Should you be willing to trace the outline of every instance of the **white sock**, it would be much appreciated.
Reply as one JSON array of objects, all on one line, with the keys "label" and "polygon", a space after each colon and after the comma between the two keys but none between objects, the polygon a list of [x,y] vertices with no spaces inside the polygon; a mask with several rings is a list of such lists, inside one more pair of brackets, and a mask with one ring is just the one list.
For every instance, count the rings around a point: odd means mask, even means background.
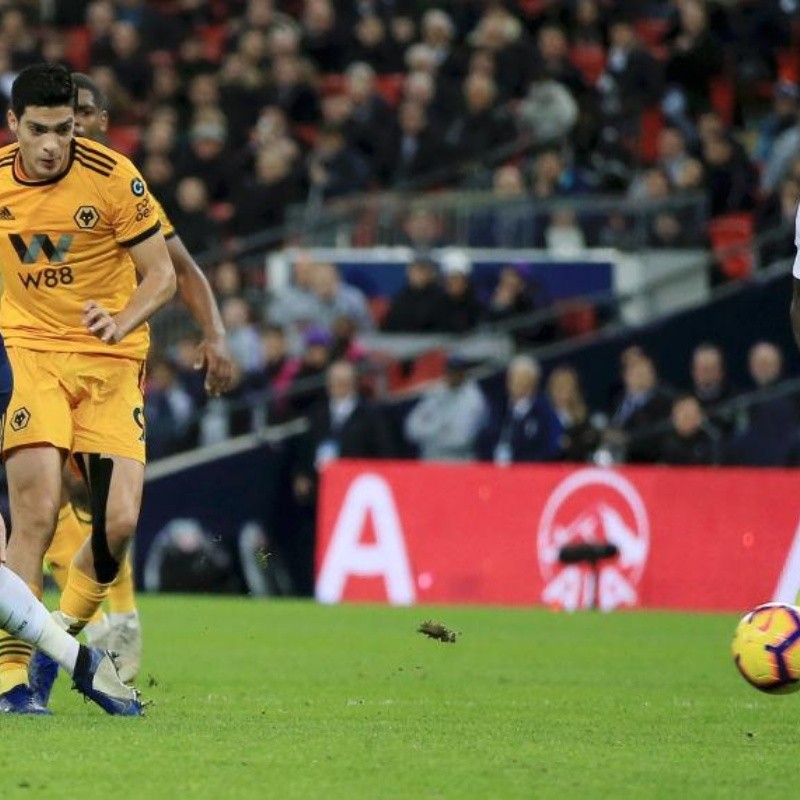
[{"label": "white sock", "polygon": [[137,609],[132,612],[120,613],[115,612],[107,614],[111,628],[115,628],[121,625],[132,621],[137,623],[139,617]]},{"label": "white sock", "polygon": [[35,596],[26,583],[9,568],[3,565],[0,569],[0,626],[13,636],[37,647],[59,663],[66,670],[72,675],[76,663],[79,647],[78,642],[52,620],[47,609]]}]

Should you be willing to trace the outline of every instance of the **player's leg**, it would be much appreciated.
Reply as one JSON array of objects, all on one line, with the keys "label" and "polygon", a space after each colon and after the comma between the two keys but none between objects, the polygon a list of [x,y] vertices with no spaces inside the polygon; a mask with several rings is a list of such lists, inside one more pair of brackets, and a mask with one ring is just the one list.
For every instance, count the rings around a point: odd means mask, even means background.
[{"label": "player's leg", "polygon": [[116,578],[125,559],[137,524],[144,478],[144,464],[133,459],[119,456],[108,457],[97,454],[85,454],[81,457],[90,491],[92,516],[92,535],[77,552],[70,567],[67,586],[62,595],[60,607],[65,623],[73,634],[82,630],[106,595],[110,586]]},{"label": "player's leg", "polygon": [[[40,599],[42,592],[42,562],[51,540],[57,516],[61,489],[61,452],[52,446],[19,447],[6,455],[6,464],[13,535],[8,545],[7,563],[11,570],[25,582],[36,597]],[[32,652],[30,644],[7,631],[0,631],[0,695],[28,682],[28,667]]]},{"label": "player's leg", "polygon": [[142,362],[118,358],[108,359],[86,356],[85,374],[91,374],[98,387],[87,402],[81,404],[73,411],[74,435],[74,451],[90,495],[89,502],[92,520],[92,535],[77,553],[70,567],[66,588],[60,598],[59,620],[71,632],[76,633],[83,628],[104,599],[111,584],[116,580],[128,551],[138,518],[144,477],[143,379],[144,371]]},{"label": "player's leg", "polygon": [[[127,682],[135,681],[141,667],[142,631],[135,596],[134,580],[131,555],[129,552],[122,563],[117,577],[110,587],[107,600],[109,613],[107,617],[109,633],[108,648],[118,654],[117,662],[121,677]],[[95,623],[91,621],[86,630],[87,636]]]},{"label": "player's leg", "polygon": [[[62,593],[67,584],[70,565],[75,555],[91,533],[91,518],[88,512],[79,511],[68,499],[60,509],[54,537],[45,557],[45,563]],[[99,608],[85,628],[86,640],[89,645],[111,649],[109,642],[109,620]]]}]

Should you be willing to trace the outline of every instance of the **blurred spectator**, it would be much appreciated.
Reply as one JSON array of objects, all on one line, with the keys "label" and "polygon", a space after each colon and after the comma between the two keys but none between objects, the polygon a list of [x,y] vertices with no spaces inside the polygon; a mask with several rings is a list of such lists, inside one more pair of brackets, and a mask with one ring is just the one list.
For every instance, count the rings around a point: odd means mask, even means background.
[{"label": "blurred spectator", "polygon": [[[280,421],[288,416],[289,408],[289,399],[288,394],[292,380],[298,368],[298,364],[290,357],[286,334],[280,326],[268,324],[262,327],[259,332],[261,363],[259,368],[244,375],[242,382],[243,392],[257,399],[252,403],[255,408],[266,409],[265,420],[272,423]],[[270,402],[264,404],[263,395],[268,390],[271,394]]]},{"label": "blurred spectator", "polygon": [[303,63],[298,57],[289,55],[275,59],[272,71],[272,86],[267,95],[266,102],[271,105],[275,105],[282,109],[294,124],[313,124],[320,119],[320,108],[318,96],[304,71]]},{"label": "blurred spectator", "polygon": [[406,101],[401,105],[397,117],[397,129],[394,134],[393,149],[387,163],[391,166],[392,182],[398,186],[432,174],[441,169],[445,158],[443,144],[438,134],[429,123],[425,107],[418,102]]},{"label": "blurred spectator", "polygon": [[507,372],[507,402],[502,406],[491,410],[488,422],[480,434],[478,447],[480,459],[500,465],[521,462],[541,462],[558,460],[561,455],[560,444],[563,431],[561,423],[545,393],[538,391],[541,372],[538,362],[527,356],[516,356],[510,363]]},{"label": "blurred spectator", "polygon": [[95,0],[94,2],[90,2],[86,8],[86,24],[89,34],[89,51],[91,64],[107,63],[111,56],[111,36],[113,27],[116,20],[116,10],[114,4],[108,0]]},{"label": "blurred spectator", "polygon": [[227,137],[224,116],[219,112],[193,123],[189,133],[189,148],[183,152],[176,165],[176,172],[179,177],[194,176],[203,181],[208,192],[209,200],[213,203],[224,200],[231,196],[238,184],[240,177],[238,170],[227,154],[225,145]]},{"label": "blurred spectator", "polygon": [[657,147],[658,151],[658,160],[657,165],[665,174],[672,185],[676,184],[684,167],[691,158],[684,133],[678,128],[673,126],[665,126],[659,134]]},{"label": "blurred spectator", "polygon": [[255,164],[255,174],[244,179],[234,199],[234,214],[231,224],[231,229],[236,236],[248,236],[260,232],[273,231],[284,223],[287,207],[292,203],[300,201],[302,189],[290,164],[278,148],[266,147],[257,152]]},{"label": "blurred spectator", "polygon": [[388,426],[379,408],[366,402],[358,395],[356,369],[347,361],[337,361],[330,365],[326,374],[326,390],[322,398],[312,410],[308,432],[304,436],[297,462],[294,478],[294,489],[296,498],[304,502],[312,499],[315,493],[318,473],[330,461],[341,458],[389,458],[394,453]]},{"label": "blurred spectator", "polygon": [[547,24],[540,29],[537,38],[537,50],[534,62],[532,75],[537,80],[553,80],[565,86],[573,97],[580,98],[587,93],[587,86],[581,73],[569,58],[569,46],[565,31],[559,25]]},{"label": "blurred spectator", "polygon": [[465,79],[463,86],[464,109],[446,130],[445,142],[458,162],[485,159],[488,155],[511,142],[515,136],[514,118],[502,107],[496,105],[497,88],[493,80],[479,74],[472,74]]},{"label": "blurred spectator", "polygon": [[367,63],[379,74],[401,73],[403,64],[402,51],[387,29],[385,21],[376,14],[368,14],[361,17],[356,24],[354,31],[355,42],[350,52],[350,61],[362,61]]},{"label": "blurred spectator", "polygon": [[543,294],[533,282],[530,267],[523,264],[505,266],[500,272],[496,287],[491,297],[487,313],[487,319],[492,322],[517,322],[511,332],[518,346],[551,341],[555,334],[552,322],[542,319],[523,319],[538,311],[543,311],[547,304]]},{"label": "blurred spectator", "polygon": [[182,179],[177,183],[175,200],[176,204],[172,217],[172,222],[180,233],[181,239],[190,253],[195,256],[211,251],[219,247],[221,243],[221,233],[217,224],[211,217],[206,186],[199,178],[189,176]]},{"label": "blurred spectator", "polygon": [[252,321],[252,312],[246,301],[239,297],[229,297],[222,305],[221,312],[227,335],[228,346],[235,361],[243,372],[251,372],[261,368],[261,349],[257,331]]},{"label": "blurred spectator", "polygon": [[705,422],[703,410],[697,399],[691,395],[682,395],[673,402],[671,414],[671,426],[662,443],[659,462],[671,465],[694,466],[718,464],[718,433]]},{"label": "blurred spectator", "polygon": [[560,446],[564,460],[570,462],[588,462],[601,441],[600,432],[595,421],[591,417],[581,389],[579,377],[575,369],[568,366],[560,366],[553,370],[547,381],[547,395],[560,422],[563,430]]},{"label": "blurred spectator", "polygon": [[347,49],[347,31],[337,18],[336,11],[331,0],[305,0],[305,7],[302,19],[303,37],[302,44],[303,50],[321,72],[332,73],[341,72],[345,64]]},{"label": "blurred spectator", "polygon": [[522,171],[517,165],[503,165],[494,171],[492,182],[492,194],[497,201],[489,209],[476,212],[469,224],[470,245],[474,247],[488,247],[507,248],[530,247],[538,243],[537,236],[537,222]]},{"label": "blurred spectator", "polygon": [[455,27],[450,16],[440,9],[433,8],[423,14],[421,22],[421,42],[428,47],[432,53],[438,76],[445,80],[459,81],[463,76],[465,71],[462,57],[454,46]]},{"label": "blurred spectator", "polygon": [[384,178],[392,172],[391,153],[391,140],[394,117],[387,103],[376,89],[375,72],[371,66],[362,62],[349,65],[345,75],[346,83],[346,96],[350,105],[350,113],[343,127],[344,134],[350,146],[354,147],[370,165],[372,174]]},{"label": "blurred spectator", "polygon": [[329,332],[321,328],[311,328],[305,333],[304,341],[305,348],[293,376],[289,392],[287,415],[292,418],[306,416],[313,406],[324,397],[323,378],[331,360],[330,356],[334,338]]},{"label": "blurred spectator", "polygon": [[[346,360],[355,364],[360,364],[368,360],[368,351],[356,340],[359,329],[358,324],[349,316],[344,316],[335,317],[331,326],[333,341],[331,348],[331,360]],[[365,380],[365,386],[370,385]]]},{"label": "blurred spectator", "polygon": [[315,314],[315,323],[331,332],[337,318],[345,317],[352,320],[358,330],[367,331],[374,329],[374,323],[364,294],[357,288],[342,281],[337,267],[330,263],[325,262],[314,265],[311,277],[311,287],[317,301],[317,310]]},{"label": "blurred spectator", "polygon": [[442,311],[448,302],[446,294],[437,281],[437,266],[429,257],[419,256],[414,258],[408,266],[406,274],[407,278],[406,286],[393,297],[382,327],[385,332],[396,333],[428,333],[440,331],[442,327]]},{"label": "blurred spectator", "polygon": [[211,275],[211,282],[214,293],[218,301],[223,304],[226,299],[233,297],[238,297],[243,293],[244,285],[242,274],[235,261],[227,260],[218,264],[214,269]]},{"label": "blurred spectator", "polygon": [[797,436],[798,416],[797,409],[792,399],[786,396],[770,397],[768,390],[780,380],[783,367],[782,353],[773,343],[760,342],[752,346],[748,354],[748,369],[755,388],[766,395],[765,399],[749,405],[747,425],[744,431],[736,436],[729,442],[725,461],[729,463],[753,466],[770,467],[787,466],[797,449]]},{"label": "blurred spectator", "polygon": [[641,45],[631,20],[620,18],[610,24],[610,46],[605,70],[598,80],[597,89],[600,96],[600,109],[607,123],[615,124],[625,131],[632,132],[638,127],[641,113],[652,105],[661,94],[663,87],[663,70],[659,62]]},{"label": "blurred spectator", "polygon": [[800,107],[800,89],[795,82],[787,81],[781,81],[774,85],[773,106],[772,111],[761,119],[759,126],[758,137],[754,152],[754,157],[757,162],[763,165],[767,163],[779,138],[797,124]]},{"label": "blurred spectator", "polygon": [[468,39],[473,49],[480,49],[490,54],[495,65],[495,80],[504,88],[507,95],[513,98],[522,97],[526,91],[531,78],[531,66],[535,54],[531,45],[526,36],[519,19],[501,4],[490,4]]},{"label": "blurred spectator", "polygon": [[598,0],[576,0],[572,9],[569,28],[570,28],[572,42],[577,45],[588,45],[601,47],[605,49],[608,44],[605,21],[602,17]]},{"label": "blurred spectator", "polygon": [[308,169],[312,196],[321,200],[327,200],[349,193],[362,190],[366,187],[369,172],[367,164],[359,153],[348,146],[342,130],[335,126],[327,126],[320,130],[313,150],[309,158]]},{"label": "blurred spectator", "polygon": [[578,224],[575,212],[567,208],[562,208],[554,212],[551,216],[549,224],[545,230],[544,235],[547,250],[554,254],[564,256],[573,256],[584,251],[587,246],[585,237],[581,228]]},{"label": "blurred spectator", "polygon": [[628,359],[623,365],[623,382],[624,392],[620,402],[611,415],[610,428],[605,434],[604,439],[613,446],[621,444],[626,447],[626,460],[632,463],[655,463],[659,458],[661,434],[653,429],[670,416],[672,403],[669,393],[660,384],[654,363],[646,354],[639,353],[637,357]]},{"label": "blurred spectator", "polygon": [[709,138],[704,144],[703,157],[706,173],[706,182],[709,195],[711,217],[731,212],[749,210],[754,207],[758,178],[755,170],[742,147],[728,136],[721,135]]},{"label": "blurred spectator", "polygon": [[315,324],[318,304],[316,296],[313,291],[313,273],[315,265],[307,254],[299,253],[292,264],[292,282],[275,291],[268,305],[267,314],[268,320],[289,330],[291,349],[296,350],[294,339],[297,339],[298,332],[302,332]]},{"label": "blurred spectator", "polygon": [[692,394],[699,402],[703,411],[718,429],[727,433],[732,430],[734,421],[730,413],[720,412],[716,408],[732,399],[737,393],[728,380],[726,372],[724,355],[718,346],[710,343],[702,343],[693,350],[691,368]]},{"label": "blurred spectator", "polygon": [[454,333],[465,333],[475,328],[482,317],[482,306],[471,283],[472,264],[468,256],[463,250],[452,248],[442,254],[440,261],[446,299],[442,312],[442,331]]},{"label": "blurred spectator", "polygon": [[680,24],[670,40],[670,50],[666,66],[666,79],[670,87],[665,100],[665,112],[679,123],[690,115],[698,112],[709,104],[711,81],[722,71],[723,55],[721,44],[709,25],[708,12],[702,0],[682,0],[678,7]]},{"label": "blurred spectator", "polygon": [[[678,248],[700,243],[700,233],[697,228],[696,221],[687,216],[686,212],[671,208],[658,208],[658,201],[667,200],[674,195],[667,175],[661,168],[651,168],[645,172],[630,186],[629,195],[632,199],[646,201],[654,210],[642,215],[642,220],[646,226],[646,242],[649,246]],[[684,170],[696,161],[690,161],[684,166]]]},{"label": "blurred spectator", "polygon": [[782,6],[790,5],[780,0],[739,0],[727,9],[726,20],[732,45],[731,54],[737,78],[751,93],[759,82],[774,80],[777,73],[777,52],[791,44],[791,29],[787,19],[782,12]]},{"label": "blurred spectator", "polygon": [[488,408],[482,392],[476,383],[467,376],[467,362],[457,356],[451,356],[447,359],[444,380],[426,391],[405,420],[405,437],[418,447],[423,460],[466,461],[476,459],[476,440],[481,427],[485,424]]},{"label": "blurred spectator", "polygon": [[409,246],[416,251],[424,251],[443,246],[445,241],[442,235],[440,220],[430,211],[424,208],[418,208],[411,211],[403,222],[401,236],[401,243]]},{"label": "blurred spectator", "polygon": [[132,22],[120,21],[114,24],[111,31],[111,58],[105,63],[112,68],[117,79],[125,91],[137,102],[144,102],[147,98],[152,85],[152,70],[146,54],[141,45],[138,30]]},{"label": "blurred spectator", "polygon": [[179,452],[195,445],[190,436],[195,412],[194,404],[189,394],[179,383],[175,364],[165,359],[160,359],[150,365],[145,407],[145,421],[147,432],[147,458],[156,459]]},{"label": "blurred spectator", "polygon": [[580,177],[576,169],[567,166],[562,152],[556,148],[546,148],[534,159],[531,186],[533,195],[538,199],[548,199],[560,195],[570,194],[581,191],[583,187]]}]

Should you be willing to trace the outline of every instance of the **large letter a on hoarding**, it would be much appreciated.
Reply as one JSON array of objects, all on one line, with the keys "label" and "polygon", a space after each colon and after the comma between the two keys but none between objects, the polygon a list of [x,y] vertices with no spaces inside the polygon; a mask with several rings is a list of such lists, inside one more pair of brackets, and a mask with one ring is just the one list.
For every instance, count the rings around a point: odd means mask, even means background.
[{"label": "large letter a on hoarding", "polygon": [[[412,604],[415,599],[414,586],[399,517],[390,486],[382,477],[372,474],[364,474],[355,479],[347,491],[320,570],[316,590],[317,599],[324,603],[341,602],[348,577],[383,577],[387,598],[392,604]],[[374,542],[361,541],[370,516],[374,533]]]}]

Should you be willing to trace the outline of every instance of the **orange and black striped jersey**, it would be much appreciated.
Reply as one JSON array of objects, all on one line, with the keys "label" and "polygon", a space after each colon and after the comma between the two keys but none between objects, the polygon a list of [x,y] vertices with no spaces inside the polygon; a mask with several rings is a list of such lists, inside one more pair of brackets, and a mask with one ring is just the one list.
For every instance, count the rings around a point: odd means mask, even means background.
[{"label": "orange and black striped jersey", "polygon": [[78,137],[72,143],[68,169],[57,178],[35,182],[24,177],[17,143],[0,148],[0,267],[4,290],[0,306],[0,328],[7,344],[37,350],[97,353],[145,359],[149,345],[149,328],[143,324],[118,344],[105,344],[88,332],[81,321],[85,301],[93,299],[113,314],[123,309],[137,285],[136,270],[127,249],[160,231],[158,210],[141,176],[127,158],[103,145]]}]

